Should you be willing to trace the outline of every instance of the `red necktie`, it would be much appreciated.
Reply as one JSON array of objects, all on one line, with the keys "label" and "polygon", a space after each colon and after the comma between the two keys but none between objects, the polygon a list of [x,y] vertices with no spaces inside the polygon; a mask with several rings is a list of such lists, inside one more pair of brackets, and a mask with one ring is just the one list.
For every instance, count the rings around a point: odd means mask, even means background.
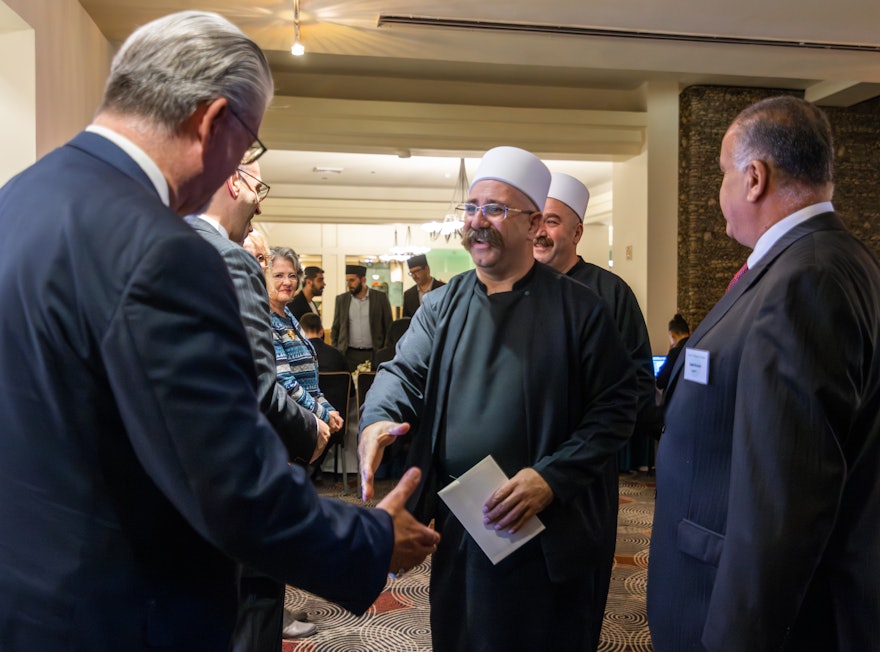
[{"label": "red necktie", "polygon": [[740,278],[748,269],[748,263],[746,262],[734,275],[730,281],[727,287],[726,291],[730,291],[731,288],[737,283]]}]

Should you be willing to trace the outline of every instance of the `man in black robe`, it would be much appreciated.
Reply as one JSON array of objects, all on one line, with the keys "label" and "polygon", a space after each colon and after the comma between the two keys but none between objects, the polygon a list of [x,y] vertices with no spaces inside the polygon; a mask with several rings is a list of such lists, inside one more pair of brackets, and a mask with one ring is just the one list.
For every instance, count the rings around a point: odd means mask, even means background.
[{"label": "man in black robe", "polygon": [[[399,345],[396,357],[381,367],[363,410],[359,451],[365,500],[373,496],[372,478],[385,446],[410,429],[414,432],[410,460],[424,469],[427,479],[409,505],[422,520],[434,519],[443,539],[433,559],[431,583],[431,626],[434,651],[533,649],[595,650],[593,609],[604,604],[605,595],[597,596],[596,574],[607,539],[608,507],[603,488],[604,468],[631,435],[636,409],[635,371],[606,306],[594,292],[532,259],[532,246],[551,177],[545,165],[528,152],[503,146],[485,154],[465,205],[465,242],[477,269],[454,277],[447,285],[428,294]],[[510,479],[485,500],[483,511],[487,527],[515,533],[531,517],[538,514],[547,529],[494,567],[437,496],[437,491],[491,453]]]},{"label": "man in black robe", "polygon": [[[577,246],[583,234],[583,221],[590,195],[585,185],[570,175],[553,173],[543,213],[543,220],[538,229],[533,251],[535,259],[580,282],[596,292],[608,306],[625,347],[635,365],[638,388],[638,406],[636,427],[629,446],[638,445],[643,448],[641,459],[648,463],[647,446],[654,444],[649,435],[655,434],[661,421],[656,403],[656,391],[648,331],[640,308],[633,292],[623,279],[609,271],[583,260],[577,253]],[[604,530],[607,537],[602,555],[604,563],[597,572],[597,596],[602,596],[602,606],[610,583],[616,539],[618,496],[618,462],[612,458],[606,464],[603,474],[603,486],[608,507],[605,512],[609,520]],[[595,644],[598,645],[604,610],[597,607],[593,612]]]}]

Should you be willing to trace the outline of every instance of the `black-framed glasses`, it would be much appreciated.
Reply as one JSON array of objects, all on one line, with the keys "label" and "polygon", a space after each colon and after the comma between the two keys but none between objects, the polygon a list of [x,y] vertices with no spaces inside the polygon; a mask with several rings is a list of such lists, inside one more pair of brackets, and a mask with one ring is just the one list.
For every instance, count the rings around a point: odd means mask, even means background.
[{"label": "black-framed glasses", "polygon": [[251,174],[240,168],[236,169],[240,175],[244,175],[254,181],[254,185],[249,184],[246,179],[244,181],[253,191],[257,196],[258,202],[262,202],[268,195],[270,190],[270,186]]},{"label": "black-framed glasses", "polygon": [[228,106],[230,112],[244,127],[253,137],[254,141],[251,145],[245,152],[241,160],[241,165],[247,165],[252,163],[259,159],[268,149],[262,142],[257,135],[238,114],[235,110]]},{"label": "black-framed glasses", "polygon": [[515,213],[532,214],[538,212],[533,210],[526,210],[513,208],[503,204],[493,203],[484,204],[483,206],[472,203],[466,203],[456,206],[456,210],[462,213],[469,218],[474,217],[479,211],[486,218],[492,220],[501,221],[507,218],[509,213]]},{"label": "black-framed glasses", "polygon": [[420,267],[418,268],[414,268],[409,271],[408,274],[410,277],[414,277],[424,271],[425,269],[424,267]]}]

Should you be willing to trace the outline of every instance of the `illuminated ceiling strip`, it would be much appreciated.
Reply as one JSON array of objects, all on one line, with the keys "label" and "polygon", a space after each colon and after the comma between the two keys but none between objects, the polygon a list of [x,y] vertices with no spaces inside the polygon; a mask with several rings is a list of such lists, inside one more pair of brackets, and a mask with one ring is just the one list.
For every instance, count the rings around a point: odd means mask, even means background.
[{"label": "illuminated ceiling strip", "polygon": [[762,46],[880,53],[880,45],[876,45],[742,37],[731,37],[697,34],[601,28],[493,21],[471,20],[418,16],[388,15],[379,15],[377,27],[398,25],[409,26],[496,31],[573,36],[602,37],[632,39],[737,45]]}]

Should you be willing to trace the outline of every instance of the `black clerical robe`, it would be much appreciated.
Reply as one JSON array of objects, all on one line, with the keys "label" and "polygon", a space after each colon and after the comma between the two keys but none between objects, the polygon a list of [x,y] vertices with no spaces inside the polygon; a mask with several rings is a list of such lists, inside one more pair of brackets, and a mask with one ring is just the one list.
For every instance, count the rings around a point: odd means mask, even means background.
[{"label": "black clerical robe", "polygon": [[[568,581],[590,572],[595,555],[605,547],[608,502],[603,491],[593,495],[607,462],[626,442],[632,431],[636,408],[634,369],[606,305],[593,291],[537,262],[527,276],[515,285],[529,319],[517,324],[527,335],[528,346],[520,350],[523,419],[520,430],[509,434],[528,450],[528,464],[540,474],[554,492],[553,503],[539,515],[547,528],[539,537],[550,580]],[[458,362],[457,353],[473,307],[472,294],[486,291],[473,271],[456,276],[445,286],[426,295],[393,359],[380,368],[362,414],[361,427],[384,419],[412,424],[414,434],[410,461],[421,467],[426,478],[408,506],[425,523],[434,515],[437,491],[449,482],[438,463],[437,444],[443,441],[447,409],[472,413],[477,424],[494,410],[483,404],[484,395],[453,395],[449,392]],[[485,377],[486,385],[510,382],[501,369]]]}]

